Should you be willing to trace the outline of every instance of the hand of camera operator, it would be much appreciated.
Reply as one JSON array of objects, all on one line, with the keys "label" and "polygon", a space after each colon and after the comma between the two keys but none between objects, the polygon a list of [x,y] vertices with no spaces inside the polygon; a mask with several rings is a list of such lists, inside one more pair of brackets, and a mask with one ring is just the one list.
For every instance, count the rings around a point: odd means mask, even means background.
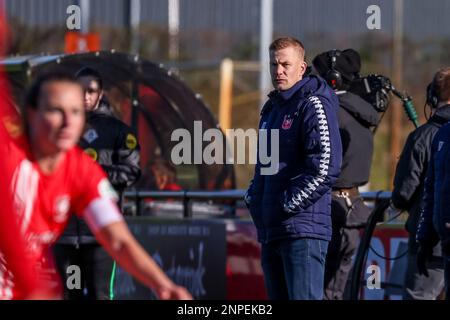
[{"label": "hand of camera operator", "polygon": [[376,104],[378,104],[374,107],[378,110],[386,110],[388,106],[390,98],[389,93],[385,90],[387,89],[382,88],[382,89],[376,92]]},{"label": "hand of camera operator", "polygon": [[389,220],[397,218],[401,213],[403,210],[396,207],[392,202],[392,199],[389,206],[386,210],[387,216],[387,217]]}]

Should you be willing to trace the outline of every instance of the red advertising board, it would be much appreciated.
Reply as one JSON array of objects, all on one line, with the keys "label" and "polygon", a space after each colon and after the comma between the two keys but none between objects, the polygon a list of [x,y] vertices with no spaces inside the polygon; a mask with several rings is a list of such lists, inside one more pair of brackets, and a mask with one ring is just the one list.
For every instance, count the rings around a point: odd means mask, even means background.
[{"label": "red advertising board", "polygon": [[85,33],[70,31],[65,34],[65,53],[78,53],[83,52],[96,51],[100,50],[100,37],[98,33]]},{"label": "red advertising board", "polygon": [[[401,288],[406,266],[407,233],[401,225],[390,225],[377,228],[374,233],[368,255],[366,265],[363,271],[365,280],[361,284],[361,292],[360,299],[374,300],[395,299],[401,298]],[[256,231],[254,226],[251,222],[237,221],[227,221],[227,299],[231,300],[250,299],[266,299],[263,274],[260,262],[261,248],[256,239]],[[372,265],[378,266],[380,272],[381,288],[370,289],[366,284],[366,279],[372,274],[366,270]]]},{"label": "red advertising board", "polygon": [[[402,225],[391,225],[393,226],[378,227],[375,231],[371,240],[370,248],[367,257],[366,265],[363,271],[365,274],[365,281],[361,283],[361,298],[367,300],[401,299],[402,289],[407,263],[407,248],[408,234]],[[381,289],[376,288],[370,289],[370,286],[367,286],[367,279],[372,273],[368,268],[373,265],[378,266],[380,271]]]}]

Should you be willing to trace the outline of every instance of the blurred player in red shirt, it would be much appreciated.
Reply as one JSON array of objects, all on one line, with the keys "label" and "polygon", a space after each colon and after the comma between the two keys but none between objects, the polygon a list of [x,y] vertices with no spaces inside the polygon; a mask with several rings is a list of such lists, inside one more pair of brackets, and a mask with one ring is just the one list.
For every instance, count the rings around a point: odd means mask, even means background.
[{"label": "blurred player in red shirt", "polygon": [[[3,126],[9,129],[6,139],[0,143],[0,153],[7,156],[2,169],[6,174],[6,184],[13,193],[14,214],[19,222],[20,231],[24,238],[27,252],[32,261],[38,261],[35,265],[40,283],[45,283],[46,288],[50,288],[58,297],[61,293],[61,286],[59,278],[55,270],[49,248],[64,230],[71,212],[77,212],[84,218],[98,240],[108,252],[124,269],[153,290],[162,299],[187,299],[192,298],[185,289],[176,285],[169,279],[136,241],[129,231],[115,203],[116,195],[104,173],[96,163],[76,146],[83,129],[85,118],[83,103],[83,90],[71,74],[59,71],[53,71],[39,77],[29,90],[22,114],[24,131],[10,129],[18,126],[12,122]],[[10,262],[6,259],[0,266],[4,272],[0,273],[0,298],[8,299],[25,297],[10,271]],[[5,115],[13,109],[12,104],[3,104],[1,112],[3,118],[13,119]]]},{"label": "blurred player in red shirt", "polygon": [[[16,285],[26,298],[39,297],[47,297],[42,290],[39,294],[38,290],[43,289],[43,287],[38,285],[37,276],[34,267],[35,263],[27,253],[25,243],[21,235],[15,216],[13,215],[12,196],[7,184],[8,179],[6,166],[0,165],[0,175],[1,179],[0,188],[0,201],[2,208],[0,211],[0,265],[5,261],[9,261],[9,276],[15,279]],[[13,124],[18,122],[18,115],[12,106],[7,106],[10,103],[9,90],[6,79],[0,67],[0,145],[2,145],[8,140],[12,138],[19,128]],[[4,54],[7,47],[7,34],[6,21],[0,6],[0,57]],[[0,279],[3,279],[3,274],[8,271],[0,266]],[[7,285],[0,280],[0,287]],[[4,154],[5,161],[9,155]]]}]

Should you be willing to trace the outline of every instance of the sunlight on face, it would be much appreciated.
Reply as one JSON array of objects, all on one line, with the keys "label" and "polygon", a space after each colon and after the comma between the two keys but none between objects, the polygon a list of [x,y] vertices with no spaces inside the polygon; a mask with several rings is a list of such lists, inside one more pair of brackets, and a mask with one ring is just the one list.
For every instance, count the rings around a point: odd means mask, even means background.
[{"label": "sunlight on face", "polygon": [[282,91],[290,89],[295,83],[302,79],[302,78],[307,66],[299,49],[291,46],[277,50],[270,50],[270,71],[273,85],[275,89]]}]

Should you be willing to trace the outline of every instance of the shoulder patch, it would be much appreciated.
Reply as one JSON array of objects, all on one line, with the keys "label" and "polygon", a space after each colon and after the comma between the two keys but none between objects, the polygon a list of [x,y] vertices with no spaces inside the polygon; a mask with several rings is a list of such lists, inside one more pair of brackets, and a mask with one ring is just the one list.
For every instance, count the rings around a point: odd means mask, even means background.
[{"label": "shoulder patch", "polygon": [[88,129],[83,136],[84,139],[90,144],[99,137],[95,129]]},{"label": "shoulder patch", "polygon": [[89,156],[95,161],[97,161],[98,157],[98,154],[96,150],[92,148],[88,148],[84,150],[84,154],[85,153]]},{"label": "shoulder patch", "polygon": [[126,145],[128,149],[135,149],[137,145],[137,140],[135,136],[133,134],[129,133],[126,138]]}]

